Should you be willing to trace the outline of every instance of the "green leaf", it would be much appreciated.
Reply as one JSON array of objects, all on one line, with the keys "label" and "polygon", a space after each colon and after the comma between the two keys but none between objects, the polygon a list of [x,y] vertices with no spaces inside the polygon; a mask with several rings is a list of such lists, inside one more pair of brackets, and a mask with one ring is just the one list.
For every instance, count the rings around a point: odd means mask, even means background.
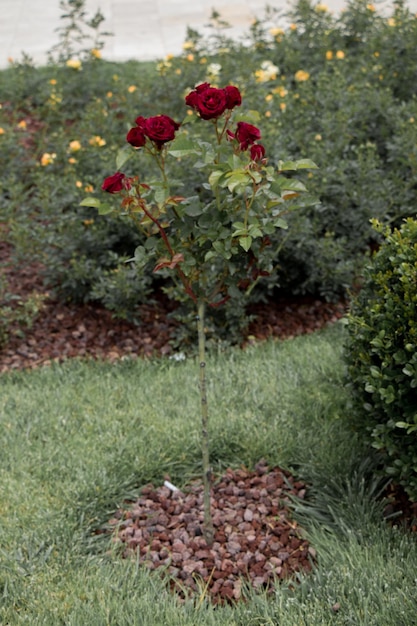
[{"label": "green leaf", "polygon": [[130,146],[125,146],[118,151],[116,158],[116,167],[119,172],[124,165],[134,154],[134,152]]},{"label": "green leaf", "polygon": [[87,197],[81,201],[79,205],[81,206],[85,206],[94,208],[99,209],[101,205],[101,201],[98,198],[94,197]]},{"label": "green leaf", "polygon": [[294,171],[298,168],[295,161],[281,161],[281,159],[278,163],[278,170],[281,171]]},{"label": "green leaf", "polygon": [[286,179],[278,182],[281,189],[282,190],[302,191],[306,191],[306,188],[302,182],[296,179]]},{"label": "green leaf", "polygon": [[278,217],[274,222],[274,224],[275,228],[288,229],[288,224],[285,219]]},{"label": "green leaf", "polygon": [[244,249],[247,253],[250,248],[252,243],[252,237],[250,236],[246,236],[244,237],[240,237],[239,239],[239,243],[243,249]]},{"label": "green leaf", "polygon": [[97,209],[100,216],[101,215],[105,215],[112,212],[116,209],[107,203],[102,203],[99,199],[95,197],[85,198],[80,202],[80,206],[85,206]]},{"label": "green leaf", "polygon": [[301,159],[296,161],[296,169],[319,169],[318,167],[312,160],[308,159]]},{"label": "green leaf", "polygon": [[210,174],[209,179],[209,183],[213,190],[214,190],[218,187],[220,178],[223,176],[223,172],[220,170],[215,170]]},{"label": "green leaf", "polygon": [[170,145],[170,149],[168,151],[169,154],[177,158],[179,158],[193,154],[198,154],[199,152],[198,146],[194,142],[184,135],[177,135]]}]

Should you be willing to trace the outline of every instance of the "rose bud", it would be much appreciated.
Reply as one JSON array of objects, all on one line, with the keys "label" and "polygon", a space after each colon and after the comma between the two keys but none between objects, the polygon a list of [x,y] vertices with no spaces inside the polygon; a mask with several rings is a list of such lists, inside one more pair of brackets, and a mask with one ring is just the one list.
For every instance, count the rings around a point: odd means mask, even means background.
[{"label": "rose bud", "polygon": [[254,144],[250,146],[250,157],[252,161],[259,161],[264,158],[265,154],[265,149],[263,145],[261,144]]},{"label": "rose bud", "polygon": [[237,106],[241,105],[242,100],[240,92],[238,88],[230,85],[225,87],[224,90],[226,95],[227,103],[227,109],[231,109]]},{"label": "rose bud", "polygon": [[111,176],[107,177],[104,181],[102,185],[102,189],[107,192],[112,194],[117,193],[128,187],[126,178],[125,173],[117,172]]},{"label": "rose bud", "polygon": [[236,132],[236,137],[240,144],[240,149],[245,150],[253,143],[261,138],[261,133],[259,129],[253,125],[245,122],[238,122]]},{"label": "rose bud", "polygon": [[133,146],[138,148],[144,146],[146,142],[146,137],[142,129],[138,126],[131,128],[127,134],[126,138],[127,142]]}]

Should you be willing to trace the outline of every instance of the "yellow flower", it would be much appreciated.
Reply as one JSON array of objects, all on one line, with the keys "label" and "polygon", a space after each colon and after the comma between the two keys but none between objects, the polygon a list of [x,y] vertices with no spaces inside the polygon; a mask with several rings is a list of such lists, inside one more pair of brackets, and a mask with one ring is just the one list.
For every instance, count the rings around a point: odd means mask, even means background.
[{"label": "yellow flower", "polygon": [[326,51],[326,60],[332,60],[333,58],[333,52],[331,50],[327,50],[329,51]]},{"label": "yellow flower", "polygon": [[288,93],[287,89],[283,86],[281,85],[276,87],[271,91],[275,94],[278,94],[281,98],[285,97]]},{"label": "yellow flower", "polygon": [[325,4],[320,3],[316,5],[315,10],[317,12],[321,12],[323,13],[328,12],[328,6]]},{"label": "yellow flower", "polygon": [[113,96],[113,92],[109,91],[108,91],[106,95],[107,98],[112,98]]},{"label": "yellow flower", "polygon": [[180,75],[182,72],[183,71],[179,68],[178,67],[175,71],[175,74]]},{"label": "yellow flower", "polygon": [[336,50],[336,58],[339,59],[343,59],[345,58],[345,54],[342,50],[338,50],[337,52]]},{"label": "yellow flower", "polygon": [[195,45],[194,42],[188,40],[183,43],[182,48],[184,50],[189,50],[194,49]]},{"label": "yellow flower", "polygon": [[87,220],[83,220],[83,224],[86,226],[90,226],[90,225],[94,224],[94,219],[85,219]]},{"label": "yellow flower", "polygon": [[381,54],[377,51],[375,51],[374,54],[374,56],[378,58],[380,55]]},{"label": "yellow flower", "polygon": [[271,111],[267,110],[265,113],[265,117],[269,117],[267,118],[271,117]]},{"label": "yellow flower", "polygon": [[94,191],[94,187],[90,184],[89,184],[84,187],[84,191],[87,193],[92,193]]},{"label": "yellow flower", "polygon": [[206,57],[202,57],[200,60],[201,65],[202,64],[206,64],[207,63],[207,59]]},{"label": "yellow flower", "polygon": [[321,134],[316,134],[314,138],[317,141],[321,141],[322,139],[322,138]]},{"label": "yellow flower", "polygon": [[21,120],[17,125],[18,128],[22,130],[26,130],[27,128],[27,124],[25,120]]},{"label": "yellow flower", "polygon": [[286,103],[282,102],[281,102],[279,106],[281,111],[285,111],[287,106]]},{"label": "yellow flower", "polygon": [[101,56],[101,51],[95,48],[94,47],[91,51],[91,55],[96,58],[99,59],[100,59],[102,55]]},{"label": "yellow flower", "polygon": [[414,123],[415,121],[414,117],[410,117],[409,120],[410,123]]},{"label": "yellow flower", "polygon": [[366,7],[369,11],[374,12],[376,11],[374,10],[376,10],[374,5],[372,4],[367,4]]},{"label": "yellow flower", "polygon": [[55,79],[50,79],[49,82],[51,85],[55,85],[57,84],[57,80]]},{"label": "yellow flower", "polygon": [[191,53],[187,55],[186,59],[190,62],[192,62],[194,59],[194,55]]},{"label": "yellow flower", "polygon": [[173,59],[174,55],[170,53],[166,55],[165,58],[168,61],[172,59]]},{"label": "yellow flower", "polygon": [[52,164],[56,157],[56,153],[44,153],[41,158],[40,161],[40,162],[42,166],[46,166]]},{"label": "yellow flower", "polygon": [[396,22],[394,18],[389,18],[387,22],[389,26],[394,27],[396,26]]},{"label": "yellow flower", "polygon": [[119,80],[119,76],[116,74],[115,73],[112,77],[113,81],[117,82]]},{"label": "yellow flower", "polygon": [[292,22],[289,26],[290,30],[294,31],[297,30],[297,25],[293,23]]},{"label": "yellow flower", "polygon": [[102,146],[106,145],[106,141],[102,138],[99,136],[95,136],[91,138],[90,137],[89,143],[90,145],[98,147],[102,147]]},{"label": "yellow flower", "polygon": [[137,89],[138,88],[134,85],[130,85],[128,88],[128,92],[130,93],[134,93]]},{"label": "yellow flower", "polygon": [[68,160],[69,163],[71,164],[75,164],[77,163],[77,159],[76,159],[72,157],[71,156]]},{"label": "yellow flower", "polygon": [[270,61],[266,60],[261,63],[261,68],[255,71],[255,75],[257,82],[264,82],[276,79],[277,75],[279,72],[279,68]]},{"label": "yellow flower", "polygon": [[83,185],[81,181],[77,180],[79,181],[76,181],[75,186],[78,188],[82,188]]},{"label": "yellow flower", "polygon": [[307,81],[310,78],[310,74],[307,72],[302,70],[298,70],[295,74],[295,80],[299,82]]},{"label": "yellow flower", "polygon": [[0,135],[1,135],[5,134],[5,130],[1,127],[0,128]]},{"label": "yellow flower", "polygon": [[194,113],[192,110],[188,109],[187,111],[187,115],[193,115]]},{"label": "yellow flower", "polygon": [[265,98],[266,102],[269,102],[273,100],[273,96],[272,94],[268,94]]},{"label": "yellow flower", "polygon": [[270,28],[269,33],[274,37],[280,36],[286,33],[285,32],[285,31],[281,28],[274,27],[276,28]]},{"label": "yellow flower", "polygon": [[75,152],[81,149],[81,144],[78,140],[74,140],[69,143],[69,151],[71,152]]},{"label": "yellow flower", "polygon": [[66,63],[67,67],[72,68],[70,69],[80,70],[82,65],[80,60],[76,59],[68,59]]}]

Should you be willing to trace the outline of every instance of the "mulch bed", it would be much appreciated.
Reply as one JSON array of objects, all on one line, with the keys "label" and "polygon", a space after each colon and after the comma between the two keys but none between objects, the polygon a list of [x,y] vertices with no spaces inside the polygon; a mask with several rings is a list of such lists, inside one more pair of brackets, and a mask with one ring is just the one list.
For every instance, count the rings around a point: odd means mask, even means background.
[{"label": "mulch bed", "polygon": [[289,472],[276,468],[271,469],[261,460],[253,472],[243,469],[229,470],[213,484],[211,506],[215,532],[213,545],[208,546],[203,536],[203,488],[200,481],[193,483],[183,492],[163,486],[156,489],[151,485],[144,487],[138,500],[125,509],[120,509],[108,524],[114,543],[121,545],[123,557],[134,557],[151,570],[158,570],[168,577],[172,589],[184,597],[193,593],[204,594],[215,604],[241,600],[243,580],[257,590],[272,591],[276,581],[290,578],[297,572],[305,572],[311,569],[315,553],[291,516],[289,505],[291,497],[304,498],[306,491],[304,483],[295,481]]}]

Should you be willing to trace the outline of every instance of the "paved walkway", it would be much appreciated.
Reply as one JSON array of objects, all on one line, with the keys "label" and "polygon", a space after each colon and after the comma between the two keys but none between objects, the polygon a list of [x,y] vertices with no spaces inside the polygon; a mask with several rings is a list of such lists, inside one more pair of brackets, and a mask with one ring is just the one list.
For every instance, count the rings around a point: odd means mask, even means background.
[{"label": "paved walkway", "polygon": [[[245,32],[254,18],[263,16],[266,4],[281,10],[283,14],[292,6],[290,0],[86,0],[86,14],[91,17],[99,7],[105,17],[104,28],[115,35],[109,38],[103,53],[104,58],[121,62],[133,58],[143,60],[162,58],[169,54],[176,54],[180,52],[185,39],[187,25],[202,32],[214,7],[232,27],[229,32],[234,38]],[[47,53],[58,40],[56,29],[64,23],[61,19],[62,11],[59,5],[59,0],[0,0],[0,67],[7,66],[8,58],[20,59],[23,51],[30,55],[37,64],[45,63]],[[345,4],[344,0],[321,0],[331,11],[338,13]],[[390,0],[374,1],[374,5],[382,8],[392,6]],[[408,0],[407,4],[413,12],[417,12],[417,0]],[[286,24],[283,16],[281,25]]]}]

